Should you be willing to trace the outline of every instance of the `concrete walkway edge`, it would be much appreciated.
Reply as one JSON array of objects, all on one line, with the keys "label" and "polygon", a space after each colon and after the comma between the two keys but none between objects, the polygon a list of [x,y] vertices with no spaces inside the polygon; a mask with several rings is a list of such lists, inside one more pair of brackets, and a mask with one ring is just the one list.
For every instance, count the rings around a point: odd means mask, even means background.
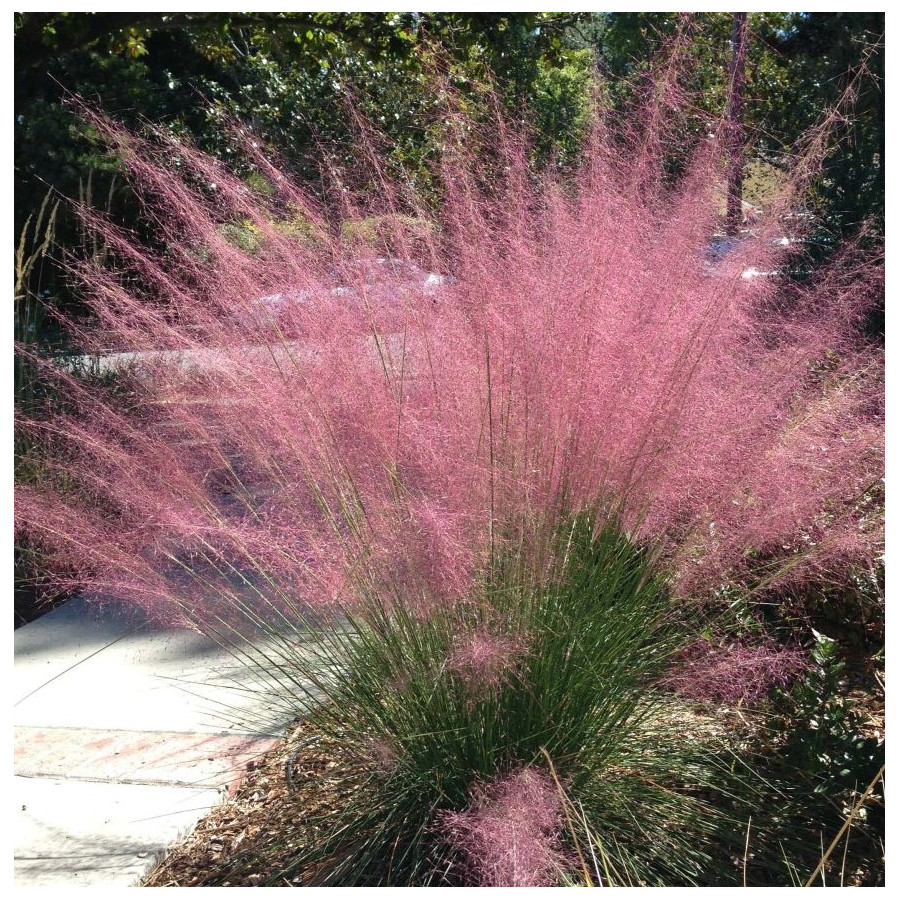
[{"label": "concrete walkway edge", "polygon": [[189,833],[200,819],[235,788],[250,761],[276,744],[283,727],[253,729],[239,722],[271,721],[262,697],[235,688],[241,668],[232,655],[208,639],[189,630],[156,627],[130,611],[77,598],[15,631],[14,704],[15,759],[14,780],[15,886],[123,887],[139,884],[165,849]]}]

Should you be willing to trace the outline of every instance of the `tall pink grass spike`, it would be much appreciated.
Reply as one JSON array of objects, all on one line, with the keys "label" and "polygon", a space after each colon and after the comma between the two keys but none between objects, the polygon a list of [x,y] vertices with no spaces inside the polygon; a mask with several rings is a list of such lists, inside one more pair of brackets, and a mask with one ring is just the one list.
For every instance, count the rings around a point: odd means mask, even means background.
[{"label": "tall pink grass spike", "polygon": [[[52,452],[38,463],[49,476],[17,491],[16,522],[82,584],[140,605],[159,617],[191,620],[298,617],[374,602],[403,603],[421,612],[470,599],[494,561],[581,510],[611,509],[634,537],[663,545],[677,595],[687,599],[710,597],[724,581],[747,573],[756,551],[790,556],[790,565],[766,576],[784,583],[867,564],[884,539],[878,516],[860,531],[860,498],[883,474],[883,359],[860,335],[860,319],[883,293],[883,261],[851,247],[803,284],[747,272],[779,272],[794,245],[780,242],[793,185],[731,252],[711,262],[709,250],[720,223],[721,146],[716,137],[698,139],[679,182],[660,176],[669,136],[659,110],[648,109],[619,128],[607,120],[588,138],[581,170],[567,175],[528,172],[528,141],[505,123],[486,128],[448,114],[452,133],[434,173],[442,188],[439,209],[392,182],[385,170],[329,174],[320,196],[255,157],[273,191],[262,197],[217,161],[166,137],[140,137],[94,115],[145,199],[153,240],[145,242],[86,210],[85,221],[118,261],[116,271],[87,260],[72,267],[94,318],[69,324],[76,343],[97,354],[98,377],[83,378],[74,365],[34,359],[65,397],[65,409],[17,422]],[[358,160],[378,161],[363,145]]]}]

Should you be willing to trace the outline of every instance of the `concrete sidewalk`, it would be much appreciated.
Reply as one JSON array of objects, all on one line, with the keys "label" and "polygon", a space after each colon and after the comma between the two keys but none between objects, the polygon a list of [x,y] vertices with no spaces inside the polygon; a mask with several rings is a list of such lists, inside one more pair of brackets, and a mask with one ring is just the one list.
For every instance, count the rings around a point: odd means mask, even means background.
[{"label": "concrete sidewalk", "polygon": [[212,641],[190,631],[152,626],[134,614],[73,599],[58,609],[15,631],[14,710],[15,742],[15,885],[134,886],[150,870],[159,854],[184,835],[237,784],[249,761],[272,746],[287,723],[284,712],[274,727],[236,724],[273,721],[259,694],[245,688],[244,668]]}]

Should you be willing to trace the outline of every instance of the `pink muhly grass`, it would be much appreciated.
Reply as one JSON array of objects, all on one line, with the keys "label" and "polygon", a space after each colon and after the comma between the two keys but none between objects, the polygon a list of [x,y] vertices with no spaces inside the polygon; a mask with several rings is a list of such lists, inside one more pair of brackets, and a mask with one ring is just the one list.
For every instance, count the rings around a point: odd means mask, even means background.
[{"label": "pink muhly grass", "polygon": [[534,887],[551,886],[558,882],[560,873],[570,866],[570,861],[561,848],[562,814],[558,792],[550,776],[534,767],[525,767],[474,791],[471,806],[465,812],[447,812],[440,818],[438,829],[443,838],[465,857],[466,882],[479,886],[500,887]]},{"label": "pink muhly grass", "polygon": [[515,671],[515,666],[526,650],[525,642],[520,638],[497,635],[482,627],[462,634],[458,636],[446,664],[447,670],[455,674],[476,689],[497,687]]},{"label": "pink muhly grass", "polygon": [[[719,138],[700,140],[684,177],[674,186],[659,178],[667,137],[652,110],[623,130],[599,125],[586,145],[582,168],[565,181],[529,172],[527,142],[500,122],[493,136],[449,114],[447,149],[440,164],[441,206],[437,212],[374,167],[375,193],[354,190],[359,173],[328,171],[320,197],[294,182],[250,144],[245,151],[275,189],[263,199],[217,161],[164,135],[143,139],[91,114],[132,175],[163,253],[88,210],[82,215],[129,277],[87,261],[73,266],[96,319],[93,327],[68,323],[85,351],[126,353],[113,390],[37,359],[67,399],[65,416],[19,420],[19,426],[62,448],[53,481],[17,490],[17,523],[79,568],[82,581],[167,617],[295,616],[377,599],[424,610],[464,599],[502,553],[571,512],[613,508],[631,534],[663,543],[678,593],[700,597],[748,566],[748,550],[794,546],[806,528],[828,534],[805,549],[800,574],[866,561],[881,544],[880,525],[860,533],[855,500],[883,472],[882,359],[858,337],[857,325],[882,291],[882,262],[847,251],[807,285],[741,276],[746,267],[776,269],[788,251],[774,244],[791,191],[738,250],[711,272],[703,250],[718,226]],[[392,275],[388,258],[457,278],[436,294],[408,277]],[[379,221],[371,243],[347,239],[346,222]],[[235,245],[226,226],[253,230],[251,250]],[[363,128],[361,160],[377,163]]]},{"label": "pink muhly grass", "polygon": [[797,648],[779,647],[771,641],[761,641],[754,644],[742,639],[716,644],[701,639],[685,649],[674,662],[671,671],[663,680],[664,685],[687,699],[734,705],[739,703],[748,704],[763,698],[775,688],[787,685],[808,666],[807,655]]}]

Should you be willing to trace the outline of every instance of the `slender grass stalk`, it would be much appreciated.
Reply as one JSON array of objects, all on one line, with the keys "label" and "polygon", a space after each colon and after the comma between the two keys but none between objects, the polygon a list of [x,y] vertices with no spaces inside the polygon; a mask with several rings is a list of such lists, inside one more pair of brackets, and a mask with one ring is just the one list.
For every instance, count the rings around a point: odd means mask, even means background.
[{"label": "slender grass stalk", "polygon": [[750,834],[752,819],[751,815],[748,819],[744,851],[743,864],[743,886],[747,888],[747,861],[749,852]]},{"label": "slender grass stalk", "polygon": [[828,849],[823,851],[822,856],[817,866],[805,883],[804,887],[810,887],[820,872],[822,872],[824,885],[824,867],[843,835],[848,832],[853,819],[862,807],[885,772],[885,764],[880,769],[851,809],[839,831],[829,845]]},{"label": "slender grass stalk", "polygon": [[566,819],[569,831],[572,836],[585,880],[585,885],[589,887],[594,887],[592,879],[580,847],[572,820],[570,810],[571,804],[560,782],[551,758],[545,748],[541,748],[543,754],[547,761],[551,776],[557,789]]}]

